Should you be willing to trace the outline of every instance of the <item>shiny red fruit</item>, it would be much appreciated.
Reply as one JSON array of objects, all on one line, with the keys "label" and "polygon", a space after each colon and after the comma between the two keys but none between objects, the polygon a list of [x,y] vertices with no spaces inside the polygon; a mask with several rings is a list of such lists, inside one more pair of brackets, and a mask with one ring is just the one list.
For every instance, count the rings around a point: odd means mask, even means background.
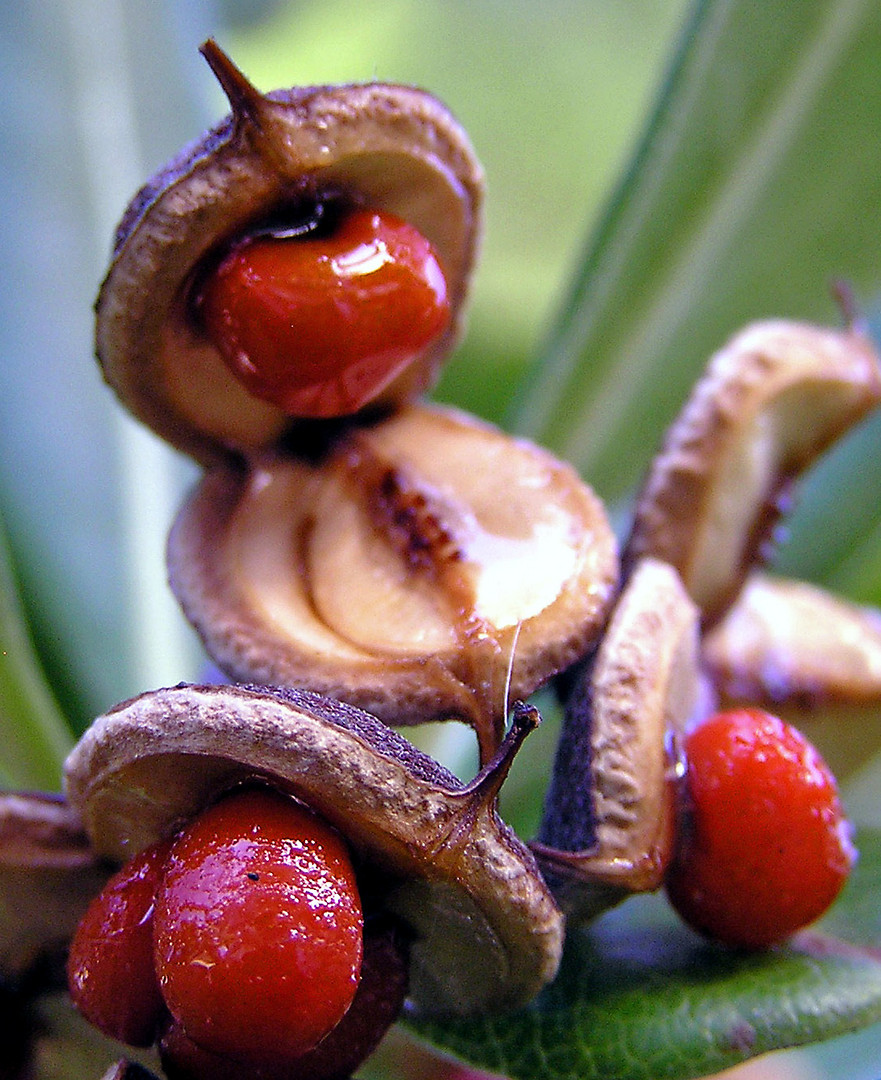
[{"label": "shiny red fruit", "polygon": [[154,898],[169,850],[169,843],[163,842],[142,851],[112,877],[99,895],[92,901],[74,936],[68,958],[68,982],[72,998],[79,1011],[96,1027],[110,1037],[135,1046],[150,1046],[165,1011],[153,965],[153,922]]},{"label": "shiny red fruit", "polygon": [[364,950],[361,979],[351,1007],[336,1027],[312,1050],[290,1061],[264,1065],[211,1053],[194,1044],[173,1020],[161,1034],[159,1049],[164,1071],[169,1080],[348,1080],[378,1044],[388,1029],[398,1016],[406,994],[408,981],[406,944],[392,925],[378,925],[375,921],[365,927]]},{"label": "shiny red fruit", "polygon": [[338,1024],[349,1008],[358,988],[363,948],[363,917],[353,867],[343,840],[331,827],[289,798],[269,790],[252,789],[233,794],[207,810],[181,833],[171,850],[156,900],[154,939],[156,970],[168,1009],[186,1036],[203,1049],[254,1063],[286,1062],[307,1052]]},{"label": "shiny red fruit", "polygon": [[253,395],[272,403],[293,416],[323,418],[351,414],[372,400],[446,329],[450,315],[446,281],[432,246],[415,228],[391,214],[360,210],[345,214],[329,234],[284,237],[260,236],[236,246],[204,282],[196,303],[206,331],[233,372]]},{"label": "shiny red fruit", "polygon": [[690,809],[679,849],[667,881],[668,898],[686,922],[707,936],[733,946],[754,949],[776,944],[819,917],[833,902],[849,874],[855,855],[834,778],[817,751],[797,730],[767,712],[745,709],[716,714],[693,731],[686,741]]}]

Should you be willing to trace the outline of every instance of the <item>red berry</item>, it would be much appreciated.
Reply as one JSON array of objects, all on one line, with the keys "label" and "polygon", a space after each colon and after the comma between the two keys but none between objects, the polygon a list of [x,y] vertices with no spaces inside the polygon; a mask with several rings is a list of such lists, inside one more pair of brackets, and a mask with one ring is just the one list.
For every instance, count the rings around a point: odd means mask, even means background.
[{"label": "red berry", "polygon": [[674,907],[690,925],[710,937],[735,947],[762,948],[781,941],[819,917],[833,902],[849,874],[855,855],[833,775],[813,746],[794,728],[764,711],[744,709],[717,714],[694,730],[686,740],[690,809],[684,835],[667,880],[667,892]]},{"label": "red berry", "polygon": [[372,1051],[398,1016],[407,991],[407,949],[393,926],[374,924],[365,926],[363,966],[359,986],[350,1008],[340,1022],[314,1049],[291,1061],[262,1065],[208,1052],[194,1043],[172,1019],[162,1034],[159,1049],[164,1071],[169,1080],[348,1080]]},{"label": "red berry", "polygon": [[254,1063],[286,1062],[308,1051],[339,1023],[351,1004],[358,986],[363,950],[363,919],[354,871],[343,840],[330,826],[289,798],[262,788],[236,792],[207,810],[182,832],[172,847],[157,896],[154,931],[155,962],[161,989],[169,1010],[188,1038],[203,1049]]},{"label": "red berry", "polygon": [[164,1014],[164,1005],[155,974],[153,960],[153,922],[154,898],[169,849],[169,842],[163,842],[143,850],[112,877],[99,895],[92,901],[73,938],[68,959],[68,980],[72,999],[81,1013],[105,1035],[136,1046],[149,1046],[154,1039],[157,1027]]},{"label": "red berry", "polygon": [[288,237],[259,236],[235,247],[205,281],[196,302],[206,330],[231,369],[251,393],[294,416],[323,418],[353,413],[375,397],[446,328],[450,314],[445,277],[430,243],[413,227],[390,214],[360,210],[345,214],[331,233]]}]

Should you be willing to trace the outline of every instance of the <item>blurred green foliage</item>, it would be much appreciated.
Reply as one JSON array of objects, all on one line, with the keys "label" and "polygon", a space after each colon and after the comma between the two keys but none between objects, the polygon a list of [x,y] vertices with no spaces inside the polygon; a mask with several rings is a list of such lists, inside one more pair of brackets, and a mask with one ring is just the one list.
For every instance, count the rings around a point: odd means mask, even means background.
[{"label": "blurred green foliage", "polygon": [[[470,133],[489,178],[486,232],[467,336],[445,372],[436,396],[526,432],[575,461],[626,521],[627,500],[661,432],[707,354],[744,320],[771,314],[829,320],[837,317],[827,291],[830,275],[850,277],[870,317],[879,308],[881,211],[877,134],[881,117],[881,10],[873,0],[741,0],[548,0],[542,6],[522,0],[161,0],[23,0],[0,11],[0,80],[5,96],[0,129],[0,318],[5,392],[0,397],[0,521],[9,543],[0,554],[0,731],[4,747],[0,782],[55,786],[64,749],[91,716],[131,693],[198,675],[205,661],[164,585],[164,536],[194,469],[125,418],[91,361],[91,305],[108,256],[114,224],[132,193],[153,169],[227,109],[196,49],[212,33],[260,87],[379,78],[425,85],[449,104]],[[881,423],[876,417],[844,443],[809,479],[778,565],[881,605]],[[534,827],[556,731],[553,720],[534,737],[530,761],[512,773],[505,812],[527,833]],[[880,1036],[876,1027],[854,1041],[821,1049],[811,1058],[814,1074],[873,1080]],[[877,824],[878,779],[868,766],[855,783],[863,816]],[[871,885],[861,890],[860,925],[878,929]],[[669,65],[677,42],[688,50],[671,78]],[[406,1065],[391,1061],[387,1076],[406,1077]]]}]

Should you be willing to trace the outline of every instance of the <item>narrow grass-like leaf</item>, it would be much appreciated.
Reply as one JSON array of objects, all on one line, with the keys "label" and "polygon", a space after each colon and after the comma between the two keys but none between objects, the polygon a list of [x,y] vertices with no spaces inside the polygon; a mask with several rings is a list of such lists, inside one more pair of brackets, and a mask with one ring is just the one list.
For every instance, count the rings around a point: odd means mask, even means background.
[{"label": "narrow grass-like leaf", "polygon": [[[130,422],[102,383],[92,352],[93,301],[110,252],[115,224],[131,195],[153,169],[204,125],[193,105],[192,87],[180,65],[178,33],[203,5],[188,5],[179,25],[163,7],[126,0],[63,0],[51,5],[25,0],[0,13],[0,79],[6,104],[0,140],[0,263],[6,284],[0,302],[0,341],[4,357],[3,394],[0,400],[0,506],[19,573],[20,593],[30,631],[56,696],[77,728],[118,699],[155,684],[195,675],[194,648],[164,579],[164,537],[187,476],[176,458]],[[192,27],[192,66],[203,63],[195,50],[210,20],[203,7],[204,27]]]},{"label": "narrow grass-like leaf", "polygon": [[35,654],[18,596],[4,536],[0,530],[0,746],[0,785],[9,788],[42,788],[54,790],[59,787],[63,760],[72,743],[72,734],[52,695]]},{"label": "narrow grass-like leaf", "polygon": [[848,277],[867,296],[881,280],[877,254],[881,225],[881,171],[877,167],[877,119],[881,112],[881,83],[876,74],[881,41],[881,7],[872,0],[772,0],[759,5],[720,0],[698,2],[650,126],[585,255],[580,272],[512,419],[515,426],[574,462],[605,496],[617,497],[633,488],[661,434],[711,352],[745,321],[769,315],[835,320],[829,287],[832,278]]}]

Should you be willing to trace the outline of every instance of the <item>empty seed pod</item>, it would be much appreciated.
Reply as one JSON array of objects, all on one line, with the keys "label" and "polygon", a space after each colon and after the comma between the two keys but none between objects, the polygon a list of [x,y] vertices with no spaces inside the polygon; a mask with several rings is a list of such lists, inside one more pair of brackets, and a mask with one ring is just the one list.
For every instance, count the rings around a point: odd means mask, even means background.
[{"label": "empty seed pod", "polygon": [[68,758],[66,780],[70,802],[81,814],[95,851],[120,863],[143,847],[174,832],[223,793],[243,782],[262,780],[296,797],[340,832],[351,848],[364,883],[362,898],[397,916],[412,932],[410,990],[413,1006],[426,1012],[464,1014],[520,1005],[531,999],[556,972],[562,941],[562,918],[527,849],[496,816],[496,797],[517,747],[536,721],[533,711],[521,708],[498,756],[467,786],[380,722],[363,712],[308,692],[184,685],[147,694],[119,706],[95,722]]},{"label": "empty seed pod", "polygon": [[31,973],[41,964],[50,966],[62,956],[75,927],[92,897],[103,885],[110,872],[92,849],[77,814],[57,796],[8,792],[0,795],[0,978],[15,981]]},{"label": "empty seed pod", "polygon": [[674,565],[708,623],[719,617],[736,595],[748,571],[761,556],[792,480],[837,438],[881,401],[881,364],[869,339],[855,330],[831,330],[782,320],[753,324],[735,336],[712,360],[667,436],[638,500],[633,528],[625,556],[628,563],[650,554]]},{"label": "empty seed pod", "polygon": [[573,919],[588,919],[633,892],[658,888],[676,843],[676,798],[680,767],[679,738],[698,701],[698,613],[672,567],[659,561],[647,558],[638,564],[623,591],[596,652],[579,673],[569,700],[541,829],[534,850],[562,908]]},{"label": "empty seed pod", "polygon": [[617,548],[602,505],[571,468],[540,449],[454,410],[412,404],[376,425],[348,428],[322,459],[311,463],[288,454],[263,457],[249,471],[223,466],[210,470],[174,525],[168,546],[171,585],[217,663],[240,681],[307,687],[361,707],[395,725],[459,717],[477,728],[484,762],[497,748],[506,712],[506,697],[521,698],[584,654],[604,623],[617,581]]},{"label": "empty seed pod", "polygon": [[726,701],[749,702],[771,709],[809,710],[826,705],[877,705],[881,700],[881,611],[853,604],[809,584],[754,572],[724,618],[705,637],[702,654],[714,683]]},{"label": "empty seed pod", "polygon": [[[97,301],[97,352],[105,377],[131,412],[175,446],[207,463],[235,452],[248,453],[272,445],[295,423],[285,410],[254,395],[231,370],[198,311],[199,290],[224,256],[256,235],[324,234],[328,221],[360,209],[393,215],[416,230],[431,246],[440,265],[450,314],[446,324],[379,393],[374,403],[400,403],[428,386],[457,337],[480,228],[482,172],[465,133],[442,105],[430,95],[414,88],[379,84],[311,87],[260,94],[212,41],[202,48],[230,101],[233,113],[156,174],[135,196],[119,225],[112,262]],[[389,253],[381,240],[367,263],[388,262]],[[358,275],[367,269],[362,257]]]},{"label": "empty seed pod", "polygon": [[705,636],[702,648],[704,666],[715,688],[722,708],[758,705],[781,716],[805,732],[819,746],[835,775],[844,776],[866,763],[881,734],[877,721],[881,704],[881,611],[848,602],[814,585],[753,572],[728,612]]}]

